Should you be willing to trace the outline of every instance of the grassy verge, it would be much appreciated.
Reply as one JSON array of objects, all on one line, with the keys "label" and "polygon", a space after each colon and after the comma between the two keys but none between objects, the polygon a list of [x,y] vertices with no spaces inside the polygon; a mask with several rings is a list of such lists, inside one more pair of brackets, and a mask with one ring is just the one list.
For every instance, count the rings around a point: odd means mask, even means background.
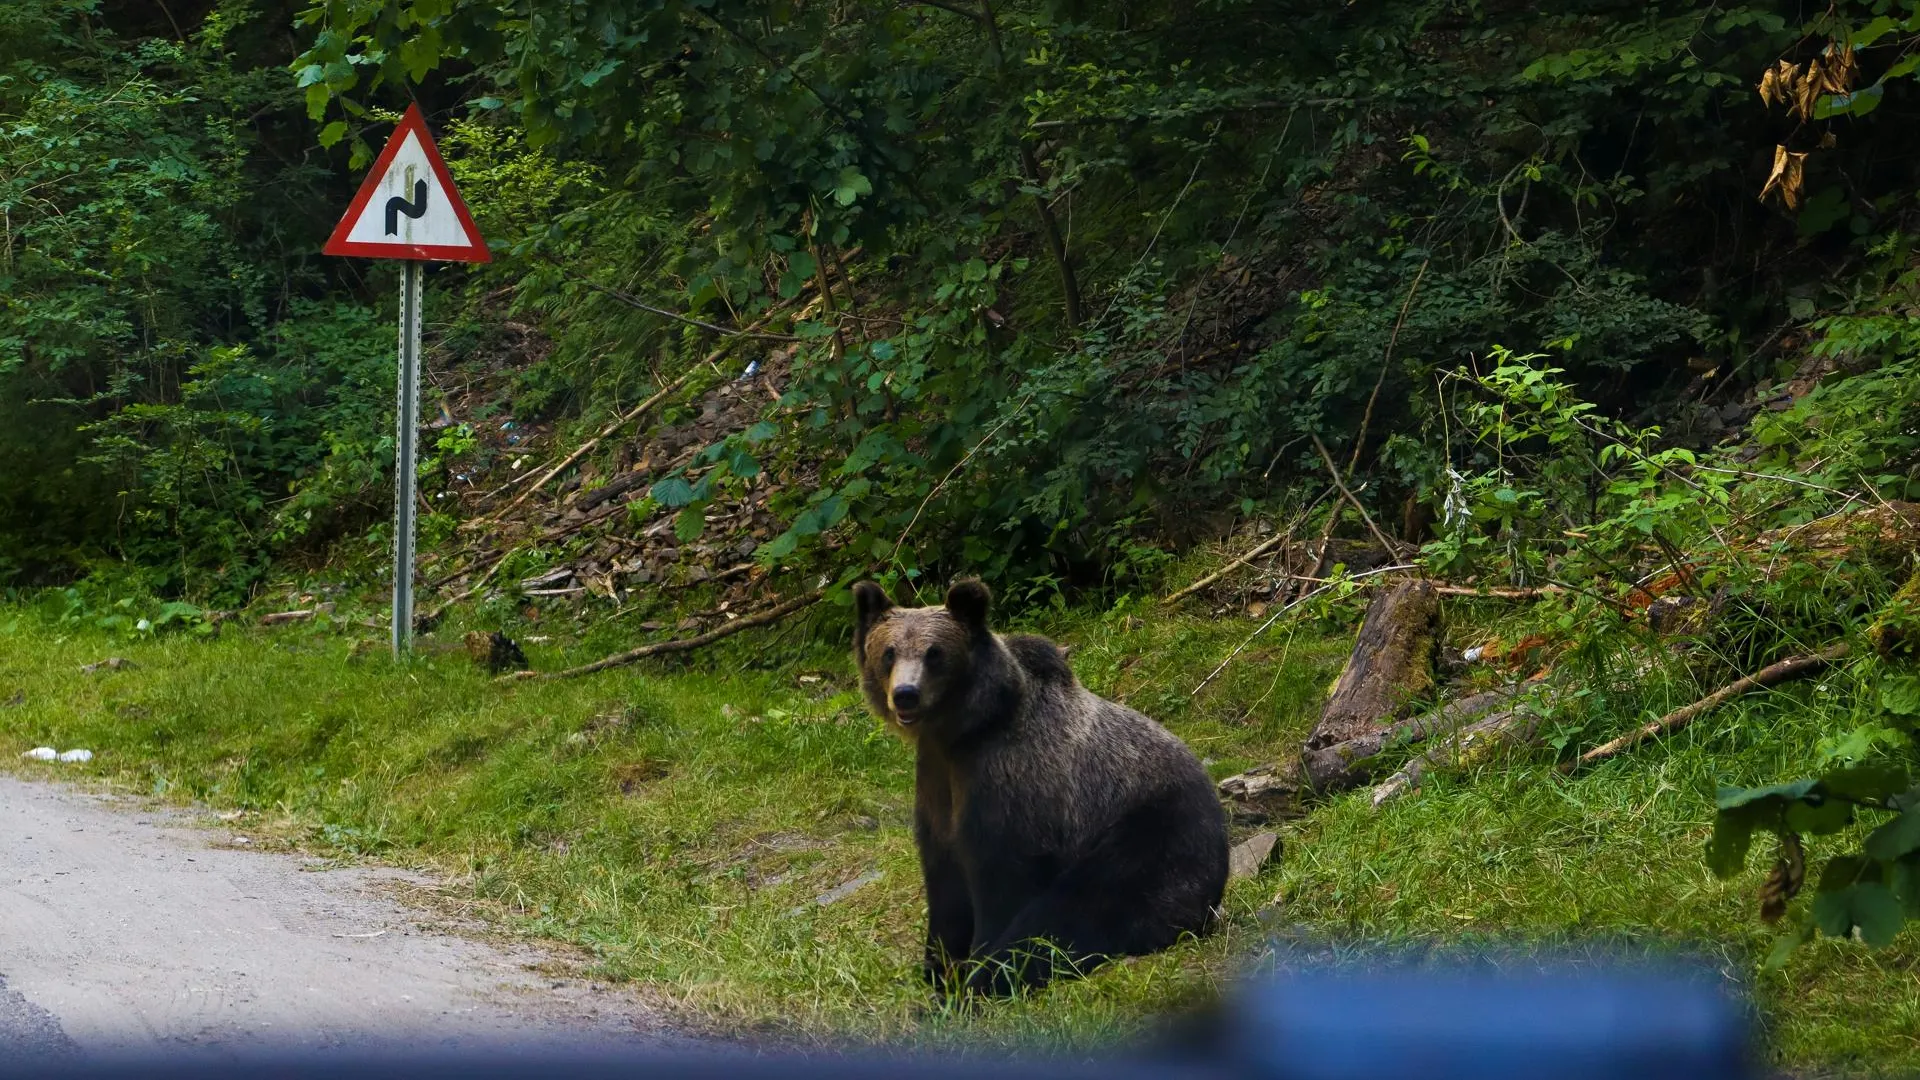
[{"label": "grassy verge", "polygon": [[[379,653],[352,660],[350,633],[314,626],[135,642],[57,626],[28,611],[0,612],[0,702],[0,736],[7,759],[32,745],[87,746],[99,755],[88,769],[126,787],[252,811],[254,829],[346,853],[428,865],[451,875],[471,902],[520,931],[582,945],[605,976],[641,983],[703,1024],[810,1039],[849,1037],[1081,1047],[1134,1032],[1146,1015],[1204,997],[1257,953],[1262,934],[1277,922],[1345,941],[1628,938],[1693,944],[1723,958],[1729,975],[1754,981],[1778,1063],[1799,1069],[1896,1070],[1920,1067],[1920,952],[1907,940],[1881,953],[1824,941],[1802,951],[1780,975],[1755,975],[1770,938],[1752,915],[1757,873],[1729,884],[1712,880],[1701,862],[1714,781],[1762,782],[1797,773],[1819,740],[1845,729],[1850,690],[1843,675],[1752,699],[1714,714],[1683,734],[1570,779],[1528,760],[1434,781],[1428,790],[1376,814],[1359,793],[1284,828],[1285,859],[1230,891],[1224,933],[965,1020],[924,1014],[914,970],[922,906],[908,825],[911,753],[864,714],[829,610],[780,640],[735,641],[684,664],[642,666],[566,683],[495,684],[454,654],[393,666]],[[1303,736],[1347,645],[1338,623],[1275,627],[1198,696],[1193,687],[1257,624],[1120,611],[1055,614],[1034,625],[1074,644],[1074,664],[1089,684],[1169,722],[1221,775],[1271,758]],[[1659,681],[1594,709],[1613,728],[1695,688]],[[826,907],[815,896],[877,871],[879,878]],[[77,668],[111,653],[136,666],[83,676]]]},{"label": "grassy verge", "polygon": [[[34,745],[85,746],[98,754],[89,771],[136,790],[251,810],[250,831],[352,854],[430,865],[462,884],[472,902],[522,931],[584,945],[607,977],[638,981],[706,1024],[799,1037],[983,1037],[1001,1043],[1084,1045],[1131,1031],[1144,1014],[1204,995],[1247,941],[1255,912],[1273,898],[1271,879],[1237,884],[1230,932],[969,1022],[922,1017],[916,964],[924,909],[910,831],[911,751],[866,714],[840,644],[772,646],[762,640],[729,642],[685,665],[636,666],[570,682],[496,684],[456,653],[393,666],[380,649],[350,658],[357,631],[310,625],[131,642],[92,630],[61,630],[29,612],[0,613],[0,701],[5,760]],[[1253,625],[1128,620],[1124,615],[1066,625],[1088,677],[1162,714],[1178,709],[1181,731],[1224,772],[1263,758],[1267,747],[1299,737],[1299,719],[1341,657],[1338,642],[1296,643],[1276,669],[1286,638],[1254,651],[1192,707],[1193,655],[1223,656]],[[829,906],[812,903],[820,894],[877,871],[881,877]],[[826,638],[841,614],[825,611],[787,640]],[[134,666],[81,675],[79,667],[114,654]],[[535,665],[553,668],[563,658],[530,645]],[[48,775],[75,775],[75,766],[47,766]]]}]

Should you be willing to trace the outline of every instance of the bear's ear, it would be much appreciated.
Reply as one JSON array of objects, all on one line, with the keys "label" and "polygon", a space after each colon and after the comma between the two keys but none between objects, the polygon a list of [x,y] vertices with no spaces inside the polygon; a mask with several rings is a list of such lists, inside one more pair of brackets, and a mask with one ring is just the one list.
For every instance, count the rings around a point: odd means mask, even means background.
[{"label": "bear's ear", "polygon": [[991,595],[987,587],[977,579],[968,578],[954,583],[947,594],[945,605],[948,612],[971,631],[983,634],[987,628],[987,616],[990,605]]},{"label": "bear's ear", "polygon": [[866,638],[876,622],[896,606],[882,587],[872,581],[863,581],[856,584],[853,588],[857,618],[855,648],[857,659],[864,664]]}]

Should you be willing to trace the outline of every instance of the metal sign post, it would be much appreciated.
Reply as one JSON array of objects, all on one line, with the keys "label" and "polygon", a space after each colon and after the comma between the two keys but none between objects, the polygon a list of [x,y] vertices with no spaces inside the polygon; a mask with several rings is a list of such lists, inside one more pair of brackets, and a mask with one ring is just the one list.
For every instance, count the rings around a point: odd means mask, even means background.
[{"label": "metal sign post", "polygon": [[413,581],[417,487],[417,454],[420,394],[423,261],[488,262],[491,257],[449,175],[416,104],[408,109],[323,250],[327,254],[403,260],[399,310],[394,541],[391,640],[396,660],[408,654],[414,629]]},{"label": "metal sign post", "polygon": [[396,447],[394,549],[391,640],[394,656],[399,659],[409,651],[413,628],[413,573],[415,549],[415,506],[417,486],[417,454],[419,419],[422,263],[409,260],[403,264],[399,311],[399,371],[396,410]]}]

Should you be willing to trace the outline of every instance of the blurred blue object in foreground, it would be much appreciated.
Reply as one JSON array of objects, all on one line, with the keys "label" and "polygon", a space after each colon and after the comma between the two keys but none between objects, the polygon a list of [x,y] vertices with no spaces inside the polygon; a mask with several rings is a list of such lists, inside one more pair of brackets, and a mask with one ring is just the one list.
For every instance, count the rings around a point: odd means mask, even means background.
[{"label": "blurred blue object in foreground", "polygon": [[1545,971],[1469,969],[1298,972],[1244,986],[1183,1041],[1188,1048],[1228,1075],[1266,1080],[1366,1080],[1391,1077],[1430,1080],[1731,1080],[1753,1076],[1750,1034],[1743,1008],[1717,981],[1677,969],[1584,968]]},{"label": "blurred blue object in foreground", "polygon": [[215,1080],[259,1076],[284,1080],[680,1080],[732,1078],[775,1080],[1070,1080],[1646,1080],[1744,1080],[1753,1076],[1746,1012],[1718,978],[1673,967],[1608,967],[1579,963],[1546,968],[1539,961],[1446,968],[1403,966],[1344,967],[1318,960],[1289,963],[1280,974],[1243,983],[1217,1005],[1180,1022],[1153,1052],[1121,1053],[1101,1061],[1011,1061],[1000,1058],[793,1054],[725,1046],[697,1056],[583,1052],[557,1056],[543,1049],[439,1052],[386,1052],[374,1047],[285,1052],[229,1062],[189,1061],[168,1053],[111,1061],[23,1062],[0,1044],[0,1077],[89,1077],[98,1080]]}]

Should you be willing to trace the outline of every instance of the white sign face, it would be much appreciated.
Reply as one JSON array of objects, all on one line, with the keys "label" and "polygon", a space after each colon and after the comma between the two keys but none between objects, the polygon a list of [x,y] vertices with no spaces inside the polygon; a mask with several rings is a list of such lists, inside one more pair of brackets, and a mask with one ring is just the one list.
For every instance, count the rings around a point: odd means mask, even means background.
[{"label": "white sign face", "polygon": [[489,262],[488,251],[449,175],[416,106],[409,109],[324,249],[327,254],[422,260]]},{"label": "white sign face", "polygon": [[409,130],[359,218],[351,227],[346,238],[349,243],[436,247],[478,247],[455,211],[453,203],[440,183],[416,134]]}]

